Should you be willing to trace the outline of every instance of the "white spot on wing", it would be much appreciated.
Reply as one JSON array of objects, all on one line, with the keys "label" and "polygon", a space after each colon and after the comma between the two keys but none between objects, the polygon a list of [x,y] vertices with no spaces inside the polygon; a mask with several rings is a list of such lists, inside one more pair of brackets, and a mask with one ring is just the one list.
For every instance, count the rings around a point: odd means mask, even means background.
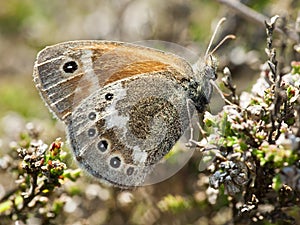
[{"label": "white spot on wing", "polygon": [[126,89],[124,89],[121,85],[121,83],[119,83],[114,86],[114,87],[116,91],[112,93],[115,95],[113,96],[112,103],[108,106],[106,107],[105,112],[107,112],[107,114],[105,117],[106,123],[106,128],[109,129],[115,127],[122,129],[126,128],[126,125],[129,120],[129,117],[127,116],[121,116],[116,108],[116,106],[117,102],[125,98],[126,96]]},{"label": "white spot on wing", "polygon": [[84,52],[82,55],[81,59],[83,66],[83,70],[85,74],[84,78],[82,78],[88,80],[86,81],[92,83],[94,88],[93,87],[94,91],[98,90],[100,84],[99,83],[98,77],[95,74],[93,68],[93,64],[92,60],[93,52],[92,50],[84,50]]},{"label": "white spot on wing", "polygon": [[133,152],[133,159],[135,163],[140,164],[144,164],[148,156],[148,153],[144,151],[140,150],[141,149],[137,146],[135,146]]},{"label": "white spot on wing", "polygon": [[80,59],[82,63],[82,68],[84,75],[81,79],[80,82],[81,85],[80,85],[76,88],[75,93],[78,93],[78,96],[81,96],[81,92],[87,92],[89,93],[87,96],[93,93],[98,90],[100,86],[98,78],[95,73],[93,69],[93,64],[92,60],[93,52],[92,50],[83,50],[83,51],[82,55]]}]

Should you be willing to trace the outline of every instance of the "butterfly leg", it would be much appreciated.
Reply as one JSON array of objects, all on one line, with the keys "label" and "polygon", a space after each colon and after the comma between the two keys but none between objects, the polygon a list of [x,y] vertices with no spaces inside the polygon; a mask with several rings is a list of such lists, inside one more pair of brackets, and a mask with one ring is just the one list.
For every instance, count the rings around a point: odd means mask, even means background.
[{"label": "butterfly leg", "polygon": [[[199,121],[193,121],[193,118],[191,110],[192,107],[189,107],[194,104],[192,100],[191,99],[187,99],[186,103],[187,105],[187,111],[188,115],[189,123],[190,136],[186,145],[186,146],[192,148],[190,147],[199,146],[199,142],[196,140],[195,139],[196,133],[200,132],[202,138],[206,138],[206,134],[201,125],[199,122]],[[195,133],[195,128],[198,131],[196,132]],[[199,138],[198,136],[197,139]],[[197,119],[198,120],[198,116]],[[196,127],[195,125],[196,123]]]}]

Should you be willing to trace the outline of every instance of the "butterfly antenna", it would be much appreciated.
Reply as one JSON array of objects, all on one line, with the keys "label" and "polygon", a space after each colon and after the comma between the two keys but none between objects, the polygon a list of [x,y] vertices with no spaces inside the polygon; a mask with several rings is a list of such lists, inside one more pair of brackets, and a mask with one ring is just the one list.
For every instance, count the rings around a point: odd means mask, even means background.
[{"label": "butterfly antenna", "polygon": [[209,52],[211,48],[212,44],[219,29],[223,22],[224,23],[226,19],[225,17],[224,17],[220,19],[217,25],[211,38],[205,54],[205,58],[206,60],[209,54],[210,54]]},{"label": "butterfly antenna", "polygon": [[208,55],[212,55],[226,40],[231,39],[235,39],[236,37],[237,36],[231,34],[226,36],[218,43],[218,45],[209,53],[208,54]]}]

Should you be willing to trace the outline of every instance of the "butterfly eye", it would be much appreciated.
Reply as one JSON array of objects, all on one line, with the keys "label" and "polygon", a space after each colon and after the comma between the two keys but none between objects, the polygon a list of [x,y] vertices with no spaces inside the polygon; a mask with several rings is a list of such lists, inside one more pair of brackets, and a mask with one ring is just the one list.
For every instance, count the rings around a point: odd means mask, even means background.
[{"label": "butterfly eye", "polygon": [[63,66],[63,68],[64,72],[69,73],[74,73],[78,68],[78,66],[76,62],[74,61],[70,61],[66,62]]},{"label": "butterfly eye", "polygon": [[119,168],[121,164],[121,159],[118,157],[114,157],[110,159],[110,163],[111,167],[115,168]]},{"label": "butterfly eye", "polygon": [[108,101],[113,99],[113,94],[112,93],[108,93],[105,95],[105,99],[108,100]]},{"label": "butterfly eye", "polygon": [[101,152],[105,152],[108,148],[108,144],[109,145],[107,141],[106,140],[102,140],[100,141],[99,141],[97,145],[98,148]]}]

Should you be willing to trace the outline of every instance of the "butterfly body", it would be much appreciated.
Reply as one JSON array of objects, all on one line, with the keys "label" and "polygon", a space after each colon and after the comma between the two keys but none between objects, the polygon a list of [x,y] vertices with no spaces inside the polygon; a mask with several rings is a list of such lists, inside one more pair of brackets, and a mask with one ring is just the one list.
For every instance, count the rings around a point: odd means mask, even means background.
[{"label": "butterfly body", "polygon": [[67,125],[68,136],[76,159],[83,168],[93,176],[119,187],[131,187],[141,185],[153,168],[169,151],[189,126],[190,114],[203,111],[210,100],[212,87],[209,79],[215,79],[215,67],[206,64],[193,66],[181,57],[161,51],[128,43],[100,41],[74,41],[59,44],[45,48],[38,55],[34,70],[34,80],[41,95],[52,112]]}]

